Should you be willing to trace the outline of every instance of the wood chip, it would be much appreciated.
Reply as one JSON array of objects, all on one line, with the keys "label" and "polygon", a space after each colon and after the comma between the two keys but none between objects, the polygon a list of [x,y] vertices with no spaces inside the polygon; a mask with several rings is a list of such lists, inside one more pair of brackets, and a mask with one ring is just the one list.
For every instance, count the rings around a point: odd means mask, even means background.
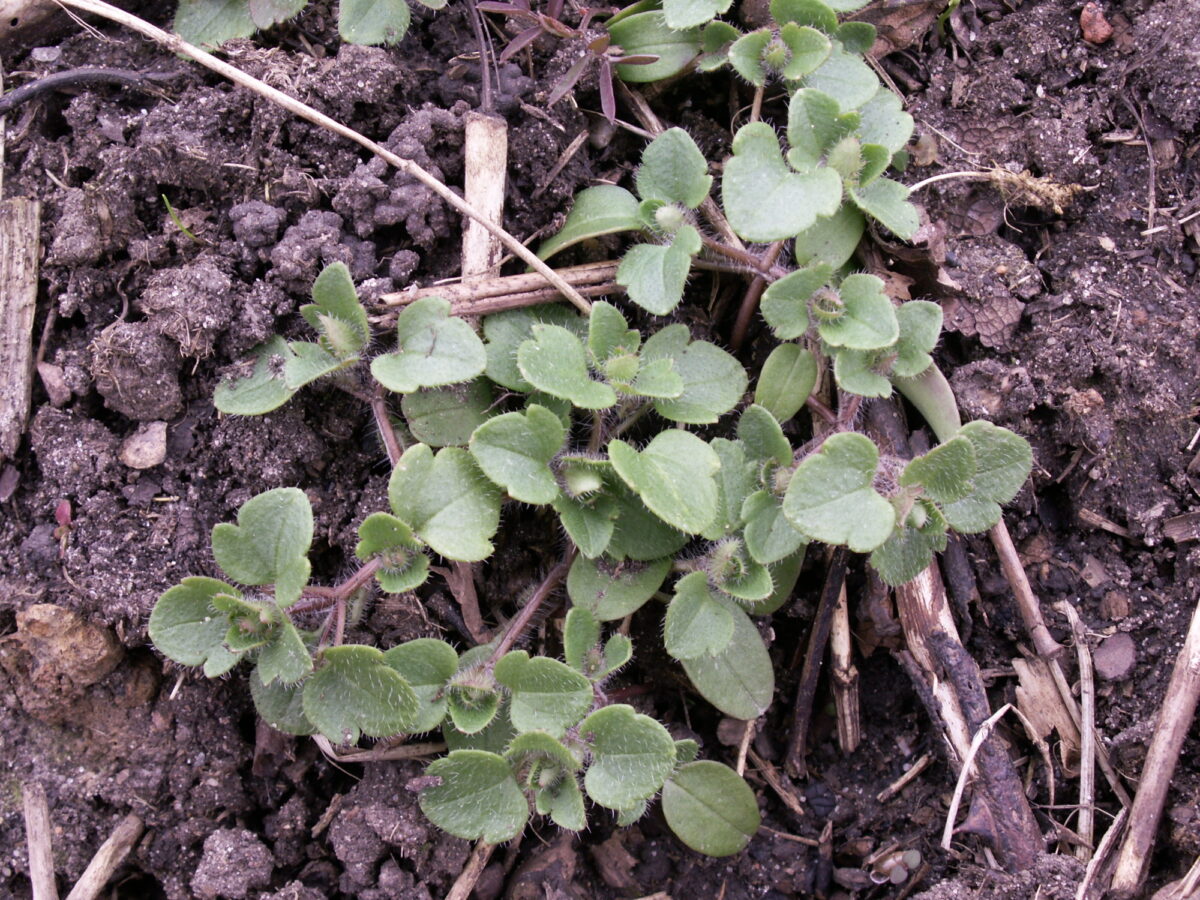
[{"label": "wood chip", "polygon": [[32,381],[32,328],[36,303],[40,222],[40,204],[36,201],[13,199],[0,204],[0,463],[14,456],[24,432],[31,401]]}]

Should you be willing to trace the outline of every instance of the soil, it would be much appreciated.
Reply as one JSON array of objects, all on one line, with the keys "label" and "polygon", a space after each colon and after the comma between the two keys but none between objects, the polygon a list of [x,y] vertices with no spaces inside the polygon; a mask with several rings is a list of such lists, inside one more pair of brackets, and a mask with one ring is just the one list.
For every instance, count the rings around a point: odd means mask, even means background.
[{"label": "soil", "polygon": [[[49,793],[58,884],[68,889],[122,816],[137,813],[147,830],[113,881],[114,897],[417,898],[445,896],[472,848],[425,823],[406,784],[422,770],[418,762],[334,766],[310,740],[284,737],[257,723],[242,673],[215,682],[168,664],[147,645],[144,623],[158,594],[187,574],[216,574],[206,535],[256,492],[301,485],[316,510],[316,571],[333,582],[352,559],[357,523],[383,505],[387,468],[367,413],[318,388],[264,418],[219,418],[210,399],[220,374],[271,333],[302,334],[298,309],[322,266],[345,261],[367,297],[457,274],[461,221],[427,190],[334,136],[111,27],[5,53],[9,85],[82,64],[179,73],[148,92],[99,87],[44,96],[9,115],[3,193],[44,203],[37,325],[44,365],[20,452],[0,468],[0,848],[0,896],[30,897],[21,784],[38,780]],[[1164,522],[1196,506],[1200,218],[1200,38],[1195,0],[1113,0],[1103,10],[1115,33],[1101,45],[1083,40],[1076,0],[975,0],[956,5],[941,29],[929,13],[915,32],[891,5],[879,12],[893,52],[881,60],[918,122],[910,183],[937,173],[999,169],[1041,191],[967,178],[940,181],[919,194],[929,224],[915,250],[881,239],[879,252],[907,293],[942,302],[950,329],[938,353],[966,413],[1015,429],[1035,445],[1036,471],[1006,518],[1056,639],[1068,637],[1055,603],[1074,604],[1098,649],[1097,728],[1119,771],[1136,779],[1200,585],[1198,546],[1164,537]],[[873,640],[859,643],[864,742],[851,756],[840,752],[824,683],[809,743],[808,778],[790,786],[805,812],[792,812],[750,767],[767,826],[738,857],[712,861],[681,847],[656,812],[625,831],[597,815],[591,831],[572,837],[542,822],[495,855],[476,888],[479,898],[696,897],[1073,897],[1084,868],[1058,843],[1026,872],[997,871],[972,836],[938,849],[953,781],[935,728],[897,661]],[[461,4],[436,14],[415,8],[413,30],[397,49],[340,46],[329,4],[315,1],[297,20],[228,50],[232,61],[425,167],[451,185],[462,185],[463,119],[481,100],[476,48]],[[528,63],[500,67],[495,103],[511,128],[507,227],[522,239],[554,229],[576,191],[598,179],[629,178],[643,139],[602,123],[595,77],[549,110],[545,100],[574,51],[538,43]],[[979,591],[962,624],[996,706],[1016,697],[1012,663],[1028,640],[988,542],[966,541]],[[643,708],[701,742],[705,757],[734,761],[739,735],[647,651],[627,676]],[[793,603],[770,622],[780,691],[752,746],[764,761],[781,763],[798,667],[822,579],[818,562],[807,564]],[[534,582],[557,551],[557,538],[534,515],[508,518],[496,559],[480,572],[480,602],[488,619],[510,615],[509,598]],[[1179,877],[1200,851],[1200,743],[1192,734],[1174,777],[1146,891]],[[750,103],[747,88],[718,75],[648,91],[658,115],[693,132],[713,159],[727,146],[729,111]],[[420,595],[378,599],[353,635],[369,643],[440,633],[464,641],[449,590],[436,578]],[[708,306],[712,283],[698,278],[679,317],[725,342],[737,303]],[[874,885],[863,860],[889,847],[919,851],[926,865],[904,885]],[[1031,754],[1034,802],[1049,803],[1039,757],[1022,733],[1009,733],[1015,752]],[[1066,822],[1078,781],[1060,768],[1055,809],[1038,812]],[[936,760],[893,799],[876,798],[926,751]],[[771,342],[756,324],[741,357],[757,366]],[[562,151],[583,131],[593,137],[557,172]],[[1120,804],[1101,786],[1101,827]],[[831,858],[813,845],[832,822]],[[782,107],[768,94],[765,113],[782,122]]]}]

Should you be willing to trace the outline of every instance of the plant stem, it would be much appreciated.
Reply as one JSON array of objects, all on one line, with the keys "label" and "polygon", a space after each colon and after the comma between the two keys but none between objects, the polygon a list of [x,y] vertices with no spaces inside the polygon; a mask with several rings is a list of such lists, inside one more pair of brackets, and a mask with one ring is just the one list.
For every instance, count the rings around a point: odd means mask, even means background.
[{"label": "plant stem", "polygon": [[735,248],[705,235],[702,240],[706,249],[742,264],[754,273],[772,281],[777,280],[789,274],[786,269],[762,258],[747,250]]},{"label": "plant stem", "polygon": [[386,450],[391,466],[394,467],[399,461],[403,453],[403,449],[396,435],[392,425],[382,385],[378,385],[374,397],[369,401],[376,426]]},{"label": "plant stem", "polygon": [[[734,351],[739,350],[744,342],[751,321],[758,308],[760,299],[767,283],[763,275],[757,273],[747,289],[737,315],[731,337],[731,346]],[[784,241],[776,241],[769,246],[762,259],[763,263],[768,269],[774,265],[784,246]]]},{"label": "plant stem", "polygon": [[302,615],[322,611],[347,600],[356,592],[368,584],[382,564],[382,560],[377,557],[368,561],[358,568],[349,578],[337,585],[331,586],[309,586],[304,589],[301,600],[286,609],[288,615]]},{"label": "plant stem", "polygon": [[499,639],[488,660],[486,666],[489,670],[504,654],[508,652],[531,622],[541,606],[564,578],[577,553],[577,549],[572,545],[561,561],[550,570],[529,600],[510,623],[503,636]]},{"label": "plant stem", "polygon": [[542,275],[585,314],[590,312],[591,304],[514,236],[479,212],[434,176],[413,161],[399,156],[358,132],[180,38],[101,0],[61,0],[64,6],[95,14],[145,35],[175,54],[190,57],[200,64],[278,105],[296,115],[360,145],[425,186],[458,212],[476,221],[505,244],[512,252]]}]

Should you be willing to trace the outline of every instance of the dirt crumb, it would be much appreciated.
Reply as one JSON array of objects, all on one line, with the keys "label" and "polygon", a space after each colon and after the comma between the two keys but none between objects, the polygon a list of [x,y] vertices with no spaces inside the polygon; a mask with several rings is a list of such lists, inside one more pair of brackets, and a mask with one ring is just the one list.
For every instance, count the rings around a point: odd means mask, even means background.
[{"label": "dirt crumb", "polygon": [[251,832],[244,829],[223,829],[212,833],[205,841],[203,856],[190,885],[199,897],[211,900],[218,898],[244,898],[249,896],[251,889],[265,886],[269,883],[274,864],[270,850]]},{"label": "dirt crumb", "polygon": [[182,360],[176,347],[146,322],[130,322],[120,321],[105,329],[92,345],[91,372],[97,388],[109,408],[137,421],[165,420],[175,418],[182,410],[182,396],[178,380]]}]

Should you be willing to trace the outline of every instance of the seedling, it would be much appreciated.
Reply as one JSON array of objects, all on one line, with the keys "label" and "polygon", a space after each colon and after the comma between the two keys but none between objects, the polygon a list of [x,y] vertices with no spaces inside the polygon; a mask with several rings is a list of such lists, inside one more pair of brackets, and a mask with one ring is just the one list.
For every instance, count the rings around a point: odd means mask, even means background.
[{"label": "seedling", "polygon": [[[992,527],[1030,473],[1031,451],[1021,437],[983,421],[960,426],[952,395],[930,356],[941,330],[941,308],[927,302],[892,303],[879,277],[847,269],[868,218],[905,237],[918,223],[904,187],[882,176],[911,136],[912,121],[857,57],[870,42],[863,28],[847,28],[820,0],[776,0],[766,42],[750,67],[743,37],[708,51],[756,78],[780,77],[791,91],[786,145],[761,121],[740,128],[725,166],[719,204],[731,227],[745,242],[793,241],[795,269],[780,268],[702,234],[698,217],[713,193],[708,161],[685,131],[670,128],[647,147],[631,190],[607,184],[581,192],[561,231],[540,248],[543,259],[597,234],[632,232],[648,240],[628,250],[616,275],[634,303],[655,316],[675,310],[694,265],[739,259],[771,283],[763,295],[762,315],[779,341],[753,384],[737,358],[678,323],[642,332],[615,305],[597,301],[587,317],[557,305],[517,309],[486,317],[479,334],[436,296],[417,301],[398,314],[394,350],[364,361],[373,336],[346,267],[337,263],[320,274],[303,314],[316,340],[272,339],[256,350],[251,365],[220,384],[214,402],[225,414],[256,415],[278,408],[306,385],[322,380],[361,398],[363,378],[402,398],[401,446],[388,486],[388,509],[374,512],[359,525],[358,571],[333,588],[311,585],[312,512],[302,491],[285,487],[254,497],[212,535],[214,559],[228,580],[192,577],[163,593],[150,618],[150,637],[166,656],[216,677],[245,660],[257,710],[275,728],[341,743],[441,728],[451,752],[430,765],[419,802],[432,822],[460,837],[497,842],[519,834],[533,809],[567,830],[586,828],[585,796],[629,824],[661,793],[666,820],[686,844],[712,856],[738,852],[759,826],[753,792],[731,769],[698,756],[694,742],[674,740],[662,724],[610,698],[610,682],[633,655],[629,638],[604,628],[663,599],[663,646],[702,696],[728,716],[751,721],[764,713],[774,697],[773,663],[752,616],[770,615],[788,600],[810,541],[849,547],[893,586],[914,578],[944,546],[950,529],[970,534]],[[489,559],[505,501],[545,507],[569,538],[568,550],[500,637],[462,653],[441,640],[423,639],[384,649],[343,643],[345,628],[369,583],[391,593],[416,590],[430,577],[434,557],[462,563]],[[852,425],[860,398],[889,396],[895,386],[925,415],[943,443],[911,462],[888,456]],[[512,648],[561,580],[570,600],[557,659]],[[783,427],[831,376],[845,402],[826,430],[796,448]],[[646,15],[689,22],[721,13],[720,4],[694,2],[629,13],[609,29]]]}]

